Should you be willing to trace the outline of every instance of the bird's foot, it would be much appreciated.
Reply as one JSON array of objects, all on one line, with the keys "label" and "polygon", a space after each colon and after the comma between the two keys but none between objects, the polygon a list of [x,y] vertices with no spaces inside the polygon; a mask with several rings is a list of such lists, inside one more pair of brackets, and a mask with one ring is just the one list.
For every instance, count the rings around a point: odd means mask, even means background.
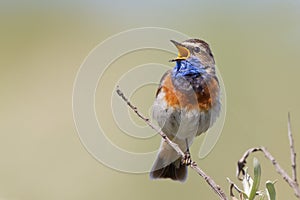
[{"label": "bird's foot", "polygon": [[184,165],[189,166],[190,165],[192,161],[190,151],[189,153],[189,148],[185,153],[184,157],[182,157],[181,164]]}]

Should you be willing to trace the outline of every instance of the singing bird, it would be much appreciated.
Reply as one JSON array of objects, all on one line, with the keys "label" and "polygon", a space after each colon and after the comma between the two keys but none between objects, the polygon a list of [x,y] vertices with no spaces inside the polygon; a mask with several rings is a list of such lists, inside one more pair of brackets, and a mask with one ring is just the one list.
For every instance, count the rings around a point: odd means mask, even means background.
[{"label": "singing bird", "polygon": [[[189,39],[180,43],[173,40],[171,40],[178,50],[178,57],[170,61],[175,63],[174,68],[168,71],[162,76],[159,87],[157,91],[155,100],[152,107],[153,111],[152,116],[157,122],[163,132],[185,152],[189,153],[189,148],[195,137],[207,131],[215,122],[220,112],[221,107],[220,98],[220,91],[219,82],[216,74],[214,57],[209,46],[205,41],[198,39]],[[167,178],[183,182],[187,179],[187,165],[172,147],[171,147],[163,139],[156,159],[151,170],[150,175],[150,179]]]}]

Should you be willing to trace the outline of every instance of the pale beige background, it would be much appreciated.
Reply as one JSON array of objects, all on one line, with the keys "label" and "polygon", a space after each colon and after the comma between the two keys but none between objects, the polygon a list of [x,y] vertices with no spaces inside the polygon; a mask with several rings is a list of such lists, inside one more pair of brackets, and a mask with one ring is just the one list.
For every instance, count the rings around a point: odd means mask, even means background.
[{"label": "pale beige background", "polygon": [[[300,5],[299,1],[253,1],[245,3],[238,1],[174,1],[165,2],[158,1],[97,1],[64,1],[59,3],[9,1],[0,3],[0,130],[0,199],[10,200],[95,199],[160,199],[164,197],[171,199],[218,199],[204,181],[191,170],[186,184],[167,181],[150,181],[147,174],[127,174],[112,170],[104,166],[94,159],[83,147],[76,132],[72,116],[72,89],[77,71],[87,54],[99,43],[114,34],[132,28],[147,26],[157,26],[174,29],[195,37],[203,38],[210,43],[225,83],[227,94],[227,116],[225,126],[219,141],[210,155],[203,160],[199,160],[194,156],[199,165],[228,192],[227,176],[235,180],[235,163],[247,148],[259,145],[265,145],[289,173],[290,167],[287,133],[287,111],[291,112],[297,152],[300,152],[300,94],[299,89],[300,53]],[[114,65],[106,75],[107,87],[97,89],[97,112],[100,119],[103,108],[107,116],[106,128],[113,131],[108,136],[119,145],[132,150],[153,150],[159,143],[159,137],[153,138],[151,142],[134,140],[122,134],[112,121],[110,111],[102,102],[100,91],[111,95],[114,83],[108,81],[116,79],[121,75],[119,69],[124,66],[123,71],[140,63],[140,59],[167,63],[168,55],[150,51],[130,55]],[[278,199],[295,199],[292,191],[287,185],[275,172],[271,164],[264,160],[263,156],[257,155],[262,164],[263,181],[278,179],[276,186],[278,193]],[[136,103],[143,111],[147,112],[155,94],[155,86],[141,88],[134,97]],[[198,138],[191,151],[197,155],[201,138]]]}]

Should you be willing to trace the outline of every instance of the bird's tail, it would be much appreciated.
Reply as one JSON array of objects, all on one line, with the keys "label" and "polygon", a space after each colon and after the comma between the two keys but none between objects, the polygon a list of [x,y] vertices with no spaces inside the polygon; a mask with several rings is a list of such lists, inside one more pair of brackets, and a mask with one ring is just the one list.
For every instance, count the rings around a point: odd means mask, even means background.
[{"label": "bird's tail", "polygon": [[[178,159],[178,154],[172,149],[167,149],[161,148],[158,155],[156,160],[153,165],[152,169],[150,173],[150,178],[152,179],[167,178],[178,181],[183,182],[186,180],[187,176],[187,166],[181,163],[181,158],[179,157]],[[172,161],[170,161],[170,156],[173,157]],[[176,156],[174,159],[174,154]]]}]

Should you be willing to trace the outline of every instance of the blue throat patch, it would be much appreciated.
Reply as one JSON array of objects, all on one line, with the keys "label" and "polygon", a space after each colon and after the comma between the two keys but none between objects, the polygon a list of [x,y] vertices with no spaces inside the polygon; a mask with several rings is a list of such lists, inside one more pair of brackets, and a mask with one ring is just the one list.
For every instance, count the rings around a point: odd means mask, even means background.
[{"label": "blue throat patch", "polygon": [[176,63],[175,67],[173,69],[173,76],[177,78],[182,77],[196,77],[206,73],[206,72],[204,68],[198,60],[194,59],[190,60],[177,60]]}]

